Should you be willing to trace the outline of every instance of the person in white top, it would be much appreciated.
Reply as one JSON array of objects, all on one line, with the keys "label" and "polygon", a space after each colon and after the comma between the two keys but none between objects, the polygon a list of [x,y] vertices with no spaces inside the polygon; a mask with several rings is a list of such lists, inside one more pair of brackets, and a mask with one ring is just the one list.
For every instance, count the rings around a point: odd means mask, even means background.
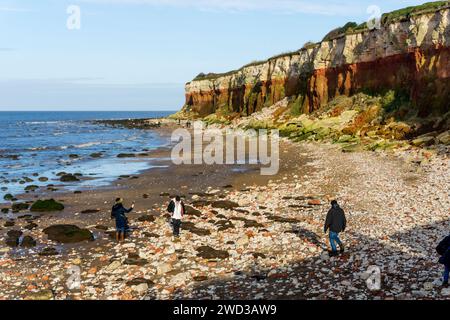
[{"label": "person in white top", "polygon": [[185,206],[183,202],[181,200],[180,196],[176,196],[175,198],[171,200],[167,209],[168,212],[171,213],[172,222],[173,230],[173,234],[175,238],[179,238],[181,223],[181,221],[184,215],[185,211]]}]

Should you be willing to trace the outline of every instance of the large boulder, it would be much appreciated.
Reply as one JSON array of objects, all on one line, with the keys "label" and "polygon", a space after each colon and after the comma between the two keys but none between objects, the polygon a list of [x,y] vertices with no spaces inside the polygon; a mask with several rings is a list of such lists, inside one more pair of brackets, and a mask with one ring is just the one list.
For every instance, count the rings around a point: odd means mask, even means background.
[{"label": "large boulder", "polygon": [[60,211],[64,210],[64,205],[60,203],[55,201],[54,199],[49,199],[51,200],[39,200],[37,201],[31,206],[30,211],[35,212],[47,212]]},{"label": "large boulder", "polygon": [[12,210],[18,212],[16,211],[20,211],[27,210],[29,208],[29,204],[25,203],[14,203],[12,206]]},{"label": "large boulder", "polygon": [[7,232],[7,237],[5,241],[6,245],[10,247],[15,247],[19,246],[20,238],[22,235],[23,234],[22,231],[18,230],[11,230]]},{"label": "large boulder", "polygon": [[75,243],[85,241],[93,241],[94,239],[93,235],[90,231],[86,229],[82,229],[74,225],[53,225],[43,230],[44,233],[47,234],[49,240],[51,240],[62,243]]}]

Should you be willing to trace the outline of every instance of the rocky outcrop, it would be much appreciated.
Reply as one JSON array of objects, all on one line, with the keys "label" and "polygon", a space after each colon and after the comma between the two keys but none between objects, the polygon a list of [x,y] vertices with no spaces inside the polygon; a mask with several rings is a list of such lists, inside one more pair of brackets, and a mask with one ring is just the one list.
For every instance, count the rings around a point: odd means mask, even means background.
[{"label": "rocky outcrop", "polygon": [[43,230],[44,233],[47,234],[49,240],[55,241],[61,243],[76,243],[84,241],[94,241],[94,236],[90,231],[86,229],[82,229],[76,226],[72,225],[53,225]]},{"label": "rocky outcrop", "polygon": [[396,96],[406,99],[419,117],[426,117],[433,114],[443,114],[449,111],[450,85],[450,5],[444,3],[441,7],[418,11],[383,22],[381,28],[372,30],[366,29],[346,33],[316,44],[310,44],[301,50],[271,58],[266,61],[254,63],[229,73],[202,75],[186,84],[186,103],[179,115],[190,117],[204,117],[214,113],[226,115],[249,115],[290,96],[290,107],[299,113],[310,113],[320,108],[336,97],[342,95],[350,96],[357,93],[382,94],[392,89]]}]

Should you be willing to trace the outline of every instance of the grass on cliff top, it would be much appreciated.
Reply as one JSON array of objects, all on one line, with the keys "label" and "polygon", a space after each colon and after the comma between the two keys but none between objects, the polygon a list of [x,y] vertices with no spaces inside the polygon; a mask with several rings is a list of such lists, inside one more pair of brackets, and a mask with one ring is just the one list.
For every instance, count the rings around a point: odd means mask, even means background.
[{"label": "grass on cliff top", "polygon": [[415,14],[431,12],[435,10],[439,9],[448,5],[450,5],[450,1],[435,1],[433,2],[428,2],[421,5],[416,6],[412,6],[397,10],[389,13],[383,14],[382,19],[382,24],[389,24],[396,21],[409,18],[411,15]]},{"label": "grass on cliff top", "polygon": [[[415,14],[421,14],[435,11],[450,5],[450,1],[434,1],[432,2],[428,2],[421,5],[408,7],[383,14],[381,20],[382,25],[387,25],[397,21],[408,19]],[[283,53],[273,56],[266,60],[256,61],[250,63],[236,70],[234,70],[224,73],[201,73],[195,77],[193,81],[204,80],[213,80],[225,76],[231,75],[244,69],[251,66],[260,65],[268,62],[272,60],[296,54],[303,50],[313,48],[315,43],[309,41],[302,49]],[[324,37],[322,41],[330,41],[349,34],[361,32],[367,30],[367,21],[358,25],[356,22],[348,22],[342,27],[337,28],[331,31]]]},{"label": "grass on cliff top", "polygon": [[[432,2],[428,2],[421,5],[408,7],[393,11],[382,15],[381,22],[382,25],[388,25],[394,22],[409,19],[412,15],[417,14],[421,14],[435,11],[444,7],[450,5],[450,1],[436,1]],[[356,33],[368,30],[367,22],[362,23],[358,25],[357,23],[353,22],[349,22],[342,27],[340,27],[335,29],[330,32],[324,37],[322,41],[329,41],[344,36],[348,34]]]}]

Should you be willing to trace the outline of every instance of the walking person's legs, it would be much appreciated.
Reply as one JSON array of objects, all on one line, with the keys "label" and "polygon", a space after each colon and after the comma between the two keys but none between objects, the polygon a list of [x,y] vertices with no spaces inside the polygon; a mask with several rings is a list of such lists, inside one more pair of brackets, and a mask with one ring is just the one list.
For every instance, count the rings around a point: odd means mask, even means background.
[{"label": "walking person's legs", "polygon": [[125,229],[123,228],[117,228],[116,231],[116,241],[118,242],[122,242],[124,241],[125,233]]},{"label": "walking person's legs", "polygon": [[329,239],[330,245],[332,249],[332,253],[337,252],[336,244],[335,243],[336,233],[331,231],[329,233]]},{"label": "walking person's legs", "polygon": [[180,233],[181,220],[177,220],[177,226],[176,233],[176,237],[179,237]]},{"label": "walking person's legs", "polygon": [[173,230],[173,234],[175,237],[179,237],[179,231],[181,222],[182,221],[178,219],[174,219],[172,220]]},{"label": "walking person's legs", "polygon": [[344,251],[344,246],[342,242],[339,237],[339,234],[337,233],[335,233],[335,240],[337,244],[338,244],[340,248],[340,252],[343,253]]},{"label": "walking person's legs", "polygon": [[450,268],[447,266],[445,266],[445,269],[443,273],[443,285],[448,285],[449,280]]}]

